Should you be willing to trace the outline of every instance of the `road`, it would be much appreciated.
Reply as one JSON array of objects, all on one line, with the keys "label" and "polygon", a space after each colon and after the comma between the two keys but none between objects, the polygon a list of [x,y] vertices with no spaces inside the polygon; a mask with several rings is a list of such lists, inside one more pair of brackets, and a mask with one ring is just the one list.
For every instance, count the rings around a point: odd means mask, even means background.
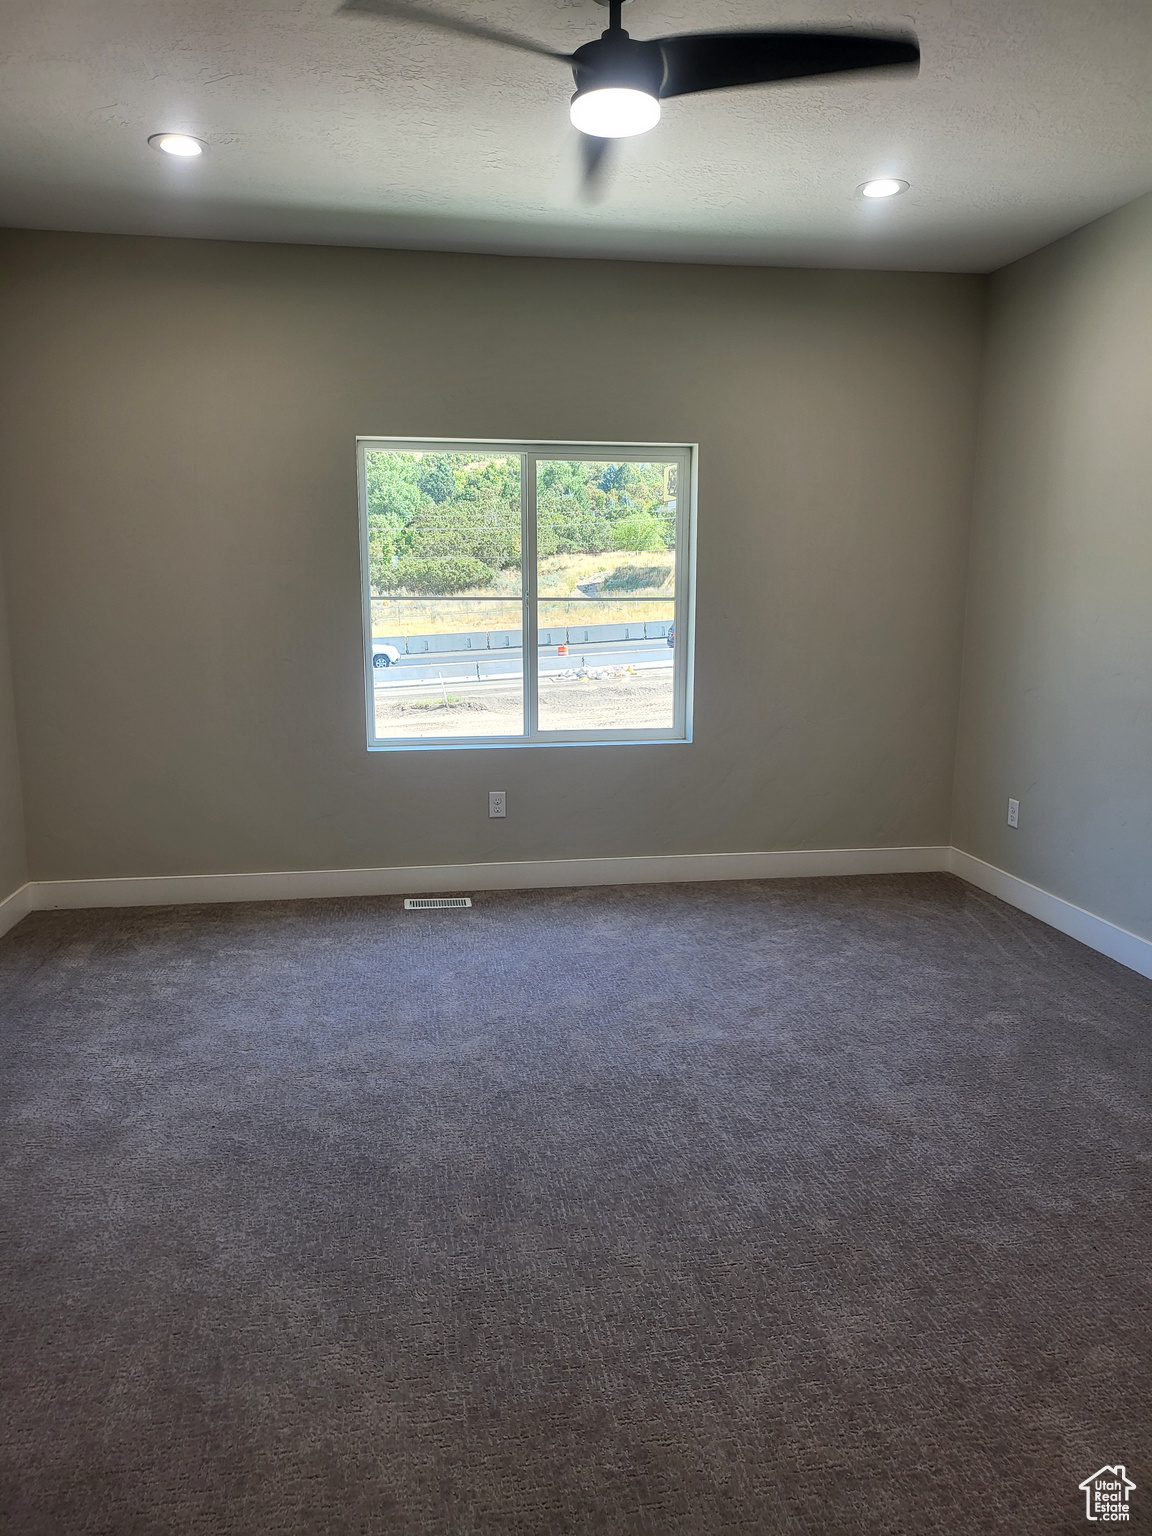
[{"label": "road", "polygon": [[[388,668],[373,668],[374,683],[378,688],[421,682],[473,682],[521,675],[522,668],[519,650],[498,651],[447,651],[429,655],[403,656],[399,662]],[[646,640],[593,642],[570,647],[567,655],[558,655],[555,647],[541,648],[539,668],[542,677],[585,665],[595,667],[672,662],[672,651],[665,639]]]}]

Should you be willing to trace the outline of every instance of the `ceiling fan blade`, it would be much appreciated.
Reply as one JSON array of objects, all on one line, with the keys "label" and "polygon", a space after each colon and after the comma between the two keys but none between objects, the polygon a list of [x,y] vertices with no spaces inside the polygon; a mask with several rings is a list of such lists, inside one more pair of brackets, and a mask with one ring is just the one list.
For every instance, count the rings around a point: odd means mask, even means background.
[{"label": "ceiling fan blade", "polygon": [[559,60],[567,64],[571,62],[571,56],[554,50],[520,35],[433,10],[407,0],[345,0],[339,8],[340,12],[369,15],[385,19],[405,20],[527,52]]},{"label": "ceiling fan blade", "polygon": [[601,200],[606,190],[607,179],[613,156],[612,150],[615,140],[580,133],[580,144],[582,171],[580,194],[583,201],[596,202]]},{"label": "ceiling fan blade", "polygon": [[915,37],[839,32],[758,31],[686,34],[656,39],[665,59],[665,81],[660,93],[663,98],[729,87],[803,78],[847,71],[917,65],[921,56]]}]

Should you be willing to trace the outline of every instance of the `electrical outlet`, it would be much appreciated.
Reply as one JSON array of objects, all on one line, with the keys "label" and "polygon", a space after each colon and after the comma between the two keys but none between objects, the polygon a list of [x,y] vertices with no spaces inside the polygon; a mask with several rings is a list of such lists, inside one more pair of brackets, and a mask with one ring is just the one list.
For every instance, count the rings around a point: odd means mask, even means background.
[{"label": "electrical outlet", "polygon": [[506,818],[506,792],[502,791],[489,792],[489,818]]},{"label": "electrical outlet", "polygon": [[1007,823],[1010,827],[1017,828],[1019,823],[1019,800],[1009,798],[1008,802],[1007,819]]}]

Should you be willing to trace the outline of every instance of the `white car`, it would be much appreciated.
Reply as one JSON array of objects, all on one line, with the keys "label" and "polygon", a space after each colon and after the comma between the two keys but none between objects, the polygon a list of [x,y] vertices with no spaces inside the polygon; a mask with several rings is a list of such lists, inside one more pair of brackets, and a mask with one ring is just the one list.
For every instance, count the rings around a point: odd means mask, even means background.
[{"label": "white car", "polygon": [[372,664],[374,668],[385,668],[397,664],[401,659],[401,653],[396,647],[383,642],[373,641],[373,649]]}]

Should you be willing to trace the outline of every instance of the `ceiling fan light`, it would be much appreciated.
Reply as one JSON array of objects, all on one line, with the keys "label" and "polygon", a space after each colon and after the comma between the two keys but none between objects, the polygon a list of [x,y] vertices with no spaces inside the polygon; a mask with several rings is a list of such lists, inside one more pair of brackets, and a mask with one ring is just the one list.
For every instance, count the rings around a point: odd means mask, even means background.
[{"label": "ceiling fan light", "polygon": [[583,133],[600,138],[618,138],[634,136],[648,131],[659,122],[661,113],[660,102],[656,97],[644,91],[623,87],[608,87],[578,92],[572,99],[570,114],[573,125]]}]

